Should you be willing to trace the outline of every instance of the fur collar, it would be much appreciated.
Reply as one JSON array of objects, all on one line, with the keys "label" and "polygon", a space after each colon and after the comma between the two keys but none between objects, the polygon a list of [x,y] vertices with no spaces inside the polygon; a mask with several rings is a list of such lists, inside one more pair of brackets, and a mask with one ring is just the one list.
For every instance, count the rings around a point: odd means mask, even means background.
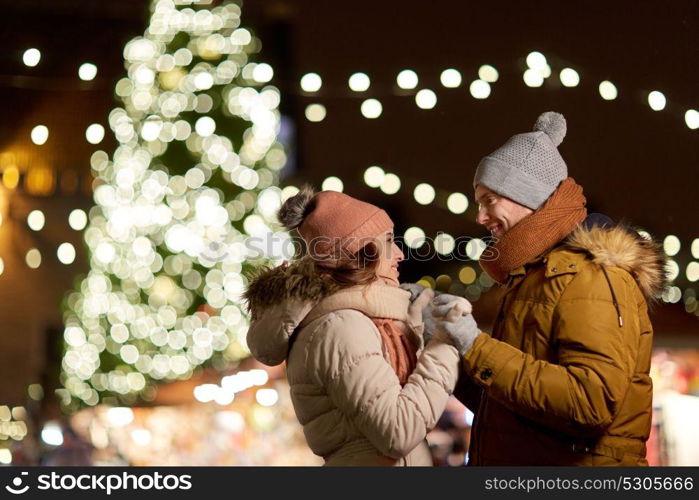
[{"label": "fur collar", "polygon": [[666,257],[659,244],[655,241],[643,238],[635,230],[619,225],[606,228],[596,226],[588,227],[580,226],[571,233],[564,242],[564,246],[572,250],[585,252],[590,256],[592,261],[601,265],[618,267],[628,272],[634,277],[647,300],[656,300],[663,291],[667,284]]},{"label": "fur collar", "polygon": [[311,302],[317,302],[339,290],[340,286],[328,276],[316,272],[312,259],[304,258],[290,264],[286,263],[276,267],[264,269],[252,278],[244,296],[253,320],[268,307],[279,304],[290,299],[304,300]]}]

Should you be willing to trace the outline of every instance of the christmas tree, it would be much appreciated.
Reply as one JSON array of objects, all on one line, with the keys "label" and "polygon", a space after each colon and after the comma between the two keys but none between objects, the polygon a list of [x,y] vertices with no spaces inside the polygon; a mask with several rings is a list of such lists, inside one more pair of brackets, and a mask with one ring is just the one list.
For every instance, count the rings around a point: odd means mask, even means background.
[{"label": "christmas tree", "polygon": [[274,214],[281,204],[281,190],[274,185],[287,157],[278,141],[280,92],[270,84],[274,72],[268,64],[252,61],[260,49],[260,41],[240,25],[241,10],[237,4],[207,0],[153,0],[149,24],[143,36],[133,39],[123,48],[127,75],[114,88],[122,104],[109,114],[109,124],[119,142],[111,157],[99,150],[90,160],[95,178],[94,200],[84,237],[89,251],[90,271],[65,301],[65,324],[60,396],[66,409],[101,403],[128,404],[152,398],[155,381],[187,378],[202,365],[220,368],[249,355],[244,341],[249,322],[240,298],[248,271],[269,261],[271,255],[249,249],[250,236],[283,244],[285,233],[273,233]]}]

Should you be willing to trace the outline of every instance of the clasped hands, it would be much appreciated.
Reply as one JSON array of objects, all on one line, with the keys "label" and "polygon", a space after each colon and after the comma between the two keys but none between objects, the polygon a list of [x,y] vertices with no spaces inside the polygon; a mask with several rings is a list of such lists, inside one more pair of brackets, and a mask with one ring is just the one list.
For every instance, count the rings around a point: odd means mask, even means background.
[{"label": "clasped hands", "polygon": [[[472,315],[472,304],[464,298],[449,294],[440,294],[425,305],[422,311],[424,326],[424,339],[426,344],[432,338],[439,338],[457,348],[460,354],[464,355],[472,346],[477,336],[481,333]],[[421,294],[425,287],[418,284],[402,284],[401,288],[411,292],[411,301]]]}]

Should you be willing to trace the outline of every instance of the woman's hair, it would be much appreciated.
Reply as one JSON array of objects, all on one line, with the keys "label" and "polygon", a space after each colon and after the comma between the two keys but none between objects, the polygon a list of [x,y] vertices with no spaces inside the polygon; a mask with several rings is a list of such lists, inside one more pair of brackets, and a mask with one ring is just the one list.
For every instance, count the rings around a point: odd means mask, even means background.
[{"label": "woman's hair", "polygon": [[377,270],[380,260],[380,253],[378,247],[375,243],[371,242],[361,248],[354,254],[349,257],[340,260],[338,264],[332,267],[324,267],[321,260],[315,260],[315,267],[316,271],[327,274],[337,283],[343,288],[358,285],[363,285],[368,284],[376,280],[377,276]]},{"label": "woman's hair", "polygon": [[[298,242],[296,258],[312,258],[316,272],[327,274],[341,287],[369,284],[377,278],[376,273],[380,259],[379,247],[375,243],[370,242],[351,255],[344,253],[340,260],[333,262],[333,266],[323,265],[323,260],[315,259],[309,253],[302,239]],[[316,192],[308,185],[304,185],[297,194],[287,199],[282,205],[278,213],[278,221],[289,231],[296,229],[301,225],[306,216],[312,212],[315,207],[314,197]]]}]

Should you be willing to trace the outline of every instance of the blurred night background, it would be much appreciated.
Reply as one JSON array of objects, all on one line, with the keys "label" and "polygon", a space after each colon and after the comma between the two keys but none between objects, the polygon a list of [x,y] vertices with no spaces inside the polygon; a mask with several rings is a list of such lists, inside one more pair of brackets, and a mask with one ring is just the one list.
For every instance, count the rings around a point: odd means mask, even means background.
[{"label": "blurred night background", "polygon": [[[303,183],[344,192],[387,209],[408,246],[420,248],[424,239],[435,239],[433,259],[402,263],[401,280],[425,282],[473,301],[477,321],[488,332],[499,291],[473,260],[450,260],[455,237],[485,238],[486,230],[475,224],[472,178],[478,161],[515,133],[529,131],[540,112],[554,110],[565,114],[569,131],[560,149],[570,173],[584,188],[589,210],[624,221],[661,242],[671,261],[671,284],[651,313],[655,330],[653,365],[654,423],[647,454],[651,465],[699,465],[699,308],[699,4],[692,0],[569,4],[564,2],[328,2],[305,0],[119,0],[2,0],[0,157],[0,464],[147,465],[319,464],[306,445],[292,409],[282,367],[266,368],[250,358],[244,342],[247,319],[240,297],[246,270],[280,258],[248,259],[239,249],[242,236],[278,232],[273,211]],[[461,465],[466,461],[471,413],[453,400],[429,440],[439,465]],[[467,251],[477,259],[477,240]]]}]

